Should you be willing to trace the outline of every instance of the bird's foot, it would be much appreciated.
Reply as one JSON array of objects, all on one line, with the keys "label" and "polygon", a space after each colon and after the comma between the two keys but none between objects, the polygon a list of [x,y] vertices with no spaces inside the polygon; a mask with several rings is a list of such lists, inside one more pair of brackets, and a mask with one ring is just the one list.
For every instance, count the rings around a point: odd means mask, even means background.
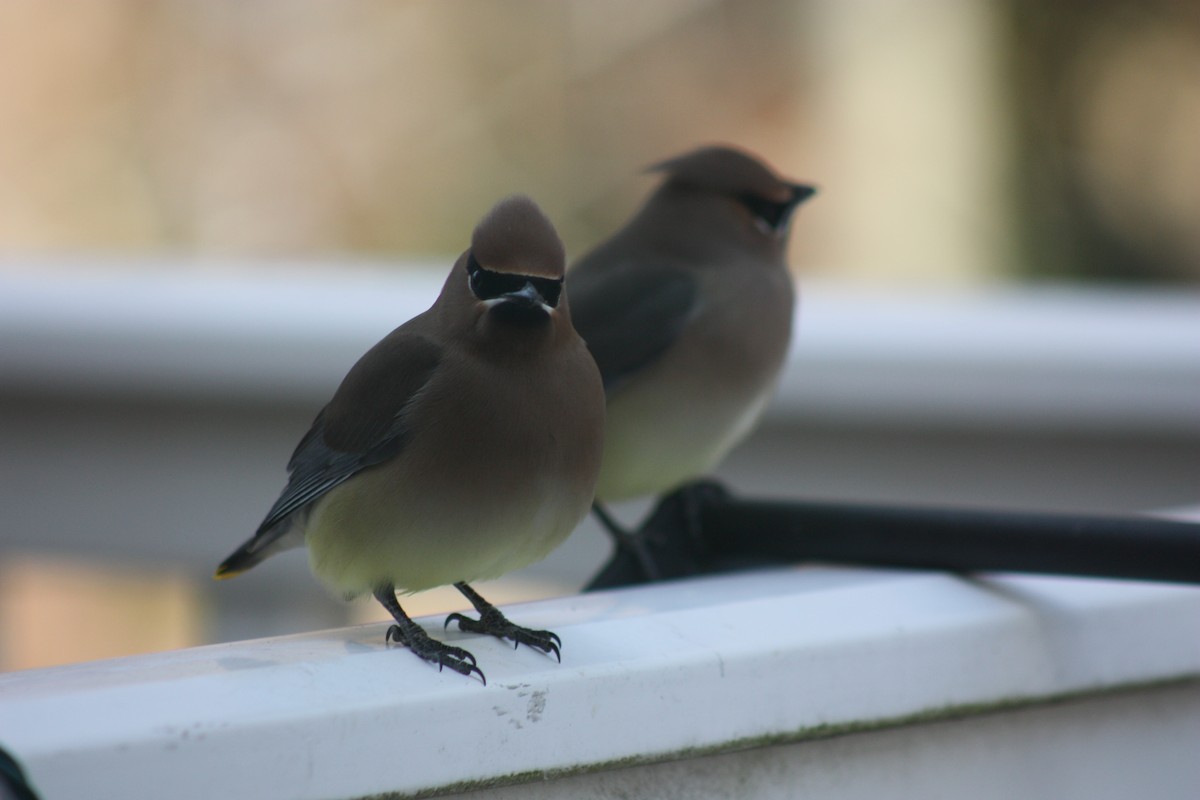
[{"label": "bird's foot", "polygon": [[423,660],[437,664],[440,672],[444,667],[466,676],[477,673],[485,686],[486,678],[483,673],[476,665],[476,658],[467,650],[435,640],[418,627],[414,627],[407,630],[395,623],[386,632],[385,641],[389,643],[393,641],[406,647]]},{"label": "bird's foot", "polygon": [[561,640],[555,633],[545,630],[535,630],[519,626],[507,619],[498,609],[490,605],[480,610],[480,618],[476,620],[457,612],[449,615],[445,622],[446,627],[452,622],[457,622],[460,630],[473,633],[489,634],[498,638],[514,641],[514,647],[524,644],[546,653],[554,655],[561,664]]},{"label": "bird's foot", "polygon": [[425,661],[437,664],[440,672],[445,666],[458,673],[469,677],[477,673],[485,686],[486,679],[483,673],[476,665],[476,659],[471,653],[463,649],[434,640],[404,612],[396,598],[394,586],[389,584],[378,587],[372,594],[389,612],[396,621],[385,633],[385,643],[394,641],[405,646]]}]

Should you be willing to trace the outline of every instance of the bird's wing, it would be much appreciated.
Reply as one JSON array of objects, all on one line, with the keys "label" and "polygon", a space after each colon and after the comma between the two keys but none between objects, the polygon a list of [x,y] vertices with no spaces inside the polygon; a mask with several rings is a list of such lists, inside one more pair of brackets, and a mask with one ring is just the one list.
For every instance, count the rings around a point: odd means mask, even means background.
[{"label": "bird's wing", "polygon": [[301,544],[302,538],[287,521],[319,497],[367,467],[387,461],[400,453],[411,433],[406,424],[406,408],[434,374],[441,359],[441,347],[415,332],[404,330],[405,325],[377,344],[351,369],[328,405],[319,413],[288,462],[289,482],[253,536],[217,567],[216,578],[229,578],[250,568],[274,552]]},{"label": "bird's wing", "polygon": [[585,341],[599,368],[606,392],[611,394],[625,379],[651,364],[675,343],[695,309],[698,299],[696,278],[691,273],[671,266],[625,261],[600,269],[571,270],[566,279],[573,326]]},{"label": "bird's wing", "polygon": [[372,348],[349,372],[331,401],[318,415],[288,462],[289,479],[288,484],[259,527],[255,537],[268,534],[278,523],[363,469],[387,461],[400,453],[408,435],[404,411],[412,399],[430,379],[441,358],[441,347],[418,334],[397,331]]}]

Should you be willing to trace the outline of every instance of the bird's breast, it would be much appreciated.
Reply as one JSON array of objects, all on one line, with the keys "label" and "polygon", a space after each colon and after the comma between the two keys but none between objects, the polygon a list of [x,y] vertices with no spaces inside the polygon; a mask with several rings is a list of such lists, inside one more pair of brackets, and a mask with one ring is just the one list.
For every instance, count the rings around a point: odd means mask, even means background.
[{"label": "bird's breast", "polygon": [[699,309],[672,347],[657,361],[629,379],[609,396],[604,461],[597,489],[597,498],[608,501],[664,492],[709,471],[752,430],[775,391],[791,338],[794,297],[789,277],[780,269],[776,275],[746,275],[739,270],[724,270],[706,278]]},{"label": "bird's breast", "polygon": [[590,506],[602,448],[603,398],[597,375],[589,388],[587,371],[571,358],[546,360],[515,371],[487,362],[465,362],[427,387],[408,424],[412,433],[398,458],[367,470],[333,490],[314,507],[306,536],[313,571],[325,582],[342,594],[363,593],[384,582],[412,592],[448,583],[493,578],[543,558],[569,534]]}]

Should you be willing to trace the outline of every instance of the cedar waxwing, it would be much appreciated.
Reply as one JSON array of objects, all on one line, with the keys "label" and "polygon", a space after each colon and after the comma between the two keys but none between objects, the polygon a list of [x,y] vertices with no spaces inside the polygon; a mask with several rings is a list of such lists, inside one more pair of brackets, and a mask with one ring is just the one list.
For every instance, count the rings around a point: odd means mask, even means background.
[{"label": "cedar waxwing", "polygon": [[217,579],[239,574],[280,550],[306,544],[312,571],[325,585],[348,598],[370,592],[396,619],[385,638],[407,645],[417,656],[467,675],[480,672],[470,652],[434,640],[405,614],[395,596],[453,583],[481,614],[479,620],[452,613],[462,629],[506,638],[560,656],[556,634],[515,626],[467,584],[493,578],[543,558],[569,535],[591,504],[603,447],[604,395],[596,365],[573,328],[563,285],[564,247],[552,225],[532,200],[516,195],[497,204],[475,229],[470,248],[459,257],[433,306],[387,335],[355,364],[291,455],[288,484],[254,535],[216,569]]},{"label": "cedar waxwing", "polygon": [[785,257],[791,214],[816,189],[782,179],[755,157],[730,147],[712,145],[651,166],[666,178],[624,228],[578,260],[567,276],[575,325],[597,362],[608,397],[604,457],[596,494],[598,516],[622,544],[623,535],[598,503],[666,492],[706,473],[751,431],[777,385],[791,336],[794,292]]}]

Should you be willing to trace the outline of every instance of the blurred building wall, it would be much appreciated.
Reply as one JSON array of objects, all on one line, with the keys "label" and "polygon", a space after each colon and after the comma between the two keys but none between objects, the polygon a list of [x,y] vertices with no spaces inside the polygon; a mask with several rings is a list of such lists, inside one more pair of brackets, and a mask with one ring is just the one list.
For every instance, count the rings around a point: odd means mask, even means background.
[{"label": "blurred building wall", "polygon": [[656,160],[702,143],[729,140],[759,152],[785,173],[823,188],[792,254],[804,272],[891,283],[974,282],[1007,276],[1195,280],[1200,269],[1200,196],[1200,23],[1189,2],[965,3],[947,0],[845,3],[838,0],[570,0],[303,3],[105,0],[84,4],[15,0],[0,5],[0,250],[295,255],[455,253],[480,213],[506,192],[529,191],[549,210],[575,255],[605,235],[630,213],[650,184],[636,173]]}]

